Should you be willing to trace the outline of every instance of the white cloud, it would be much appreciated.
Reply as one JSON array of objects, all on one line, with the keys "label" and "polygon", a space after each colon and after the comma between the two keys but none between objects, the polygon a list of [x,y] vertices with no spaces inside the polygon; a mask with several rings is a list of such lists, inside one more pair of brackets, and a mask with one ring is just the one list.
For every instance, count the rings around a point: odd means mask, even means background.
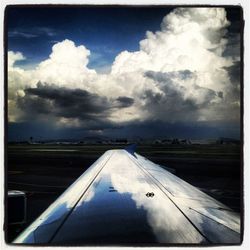
[{"label": "white cloud", "polygon": [[231,59],[222,58],[221,53],[225,48],[226,41],[223,37],[222,29],[226,27],[228,23],[225,18],[225,13],[224,9],[188,8],[190,9],[177,9],[165,17],[161,25],[162,30],[154,33],[148,31],[145,39],[140,42],[140,51],[130,53],[126,51],[117,56],[112,67],[112,73],[128,72],[140,70],[150,70],[164,72],[178,71],[187,69],[193,71],[205,72],[232,65]]},{"label": "white cloud", "polygon": [[96,71],[87,68],[88,60],[90,53],[91,52],[82,45],[76,46],[73,41],[67,39],[55,44],[52,48],[52,52],[47,60],[41,62],[36,69],[34,73],[34,77],[37,81],[48,82],[57,84],[61,86],[65,86],[74,88],[75,87],[85,88],[84,82],[88,82],[88,80],[96,75]]},{"label": "white cloud", "polygon": [[25,60],[25,58],[21,52],[17,52],[9,51],[8,54],[8,69],[9,69],[13,68],[14,64],[16,61]]},{"label": "white cloud", "polygon": [[[110,73],[104,74],[99,74],[94,70],[88,68],[90,52],[84,45],[76,46],[73,41],[66,40],[56,43],[52,48],[52,52],[47,60],[43,61],[33,70],[23,70],[13,65],[15,61],[25,59],[21,53],[9,52],[9,71],[8,75],[10,95],[9,94],[11,120],[18,120],[18,107],[14,108],[16,97],[22,95],[26,86],[35,87],[38,81],[50,83],[69,88],[79,88],[111,99],[121,96],[132,97],[135,101],[133,106],[123,109],[114,111],[107,119],[116,122],[125,122],[133,120],[157,119],[164,120],[169,119],[173,121],[179,121],[183,119],[207,120],[215,119],[223,120],[230,112],[230,98],[226,97],[232,95],[231,81],[226,68],[234,64],[232,57],[222,56],[228,41],[225,37],[226,29],[230,23],[226,18],[226,11],[222,8],[180,8],[173,11],[164,18],[161,25],[161,30],[154,33],[147,31],[145,39],[140,42],[140,50],[135,52],[122,51],[115,59]],[[148,103],[150,99],[144,100],[145,93],[151,93],[152,98],[159,96],[167,99],[163,102]],[[184,77],[182,72],[192,72],[188,77]],[[188,108],[191,102],[193,108],[188,116]],[[154,77],[148,77],[148,71],[154,72]],[[232,111],[239,113],[239,108]],[[239,119],[235,113],[232,117]],[[171,92],[176,98],[170,97]],[[219,97],[219,92],[224,93]],[[177,111],[172,113],[171,109]]]}]

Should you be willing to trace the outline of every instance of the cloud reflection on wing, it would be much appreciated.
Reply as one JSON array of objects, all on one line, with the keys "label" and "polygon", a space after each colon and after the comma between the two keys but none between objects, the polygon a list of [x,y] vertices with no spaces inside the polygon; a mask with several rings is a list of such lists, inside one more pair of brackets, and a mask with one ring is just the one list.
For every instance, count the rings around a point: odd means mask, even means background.
[{"label": "cloud reflection on wing", "polygon": [[[159,188],[153,184],[151,180],[146,177],[143,173],[132,161],[128,161],[128,156],[124,153],[116,154],[116,167],[112,167],[104,169],[110,176],[112,184],[119,193],[130,193],[132,198],[135,202],[137,208],[144,208],[147,212],[147,219],[149,224],[152,228],[159,242],[178,243],[200,243],[204,241],[204,239],[192,225],[188,221],[183,215]],[[147,192],[152,192],[156,195],[149,199],[146,195]]]}]

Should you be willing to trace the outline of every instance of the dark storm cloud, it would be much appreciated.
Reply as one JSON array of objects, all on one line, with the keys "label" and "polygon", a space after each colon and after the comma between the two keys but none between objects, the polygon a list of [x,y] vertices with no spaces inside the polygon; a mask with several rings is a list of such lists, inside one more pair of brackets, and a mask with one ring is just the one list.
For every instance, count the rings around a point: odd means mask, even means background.
[{"label": "dark storm cloud", "polygon": [[129,97],[123,96],[121,96],[116,99],[119,104],[119,107],[125,107],[123,108],[128,107],[129,107],[133,105],[134,103],[134,99]]},{"label": "dark storm cloud", "polygon": [[240,54],[241,38],[240,34],[244,24],[242,20],[241,13],[241,9],[239,8],[228,8],[226,9],[227,13],[227,18],[229,19],[230,23],[230,24],[227,28],[227,32],[224,37],[225,38],[227,39],[227,42],[225,50],[223,53],[224,58],[225,57],[232,57],[237,60],[239,60]]},{"label": "dark storm cloud", "polygon": [[113,123],[108,120],[109,116],[114,109],[125,108],[133,105],[134,99],[125,96],[121,96],[114,100],[110,100],[105,97],[97,95],[81,89],[71,89],[45,83],[43,84],[39,82],[36,88],[29,88],[25,89],[25,97],[18,97],[17,103],[23,112],[23,118],[24,120],[41,118],[41,116],[46,117],[54,121],[58,118],[77,118],[82,128],[86,129],[101,130],[107,128],[119,127],[118,125]]},{"label": "dark storm cloud", "polygon": [[51,113],[54,107],[53,106],[48,100],[41,98],[40,98],[37,96],[24,95],[26,96],[24,97],[18,97],[17,102],[18,107],[19,107],[25,112],[25,116],[29,117],[38,114],[42,114],[47,115]]},{"label": "dark storm cloud", "polygon": [[194,85],[194,90],[198,92],[196,93],[200,93],[198,94],[203,96],[203,97],[199,104],[196,104],[197,108],[200,108],[207,107],[213,99],[217,96],[221,98],[223,98],[223,92],[221,91],[217,92],[211,89],[198,86],[199,85]]},{"label": "dark storm cloud", "polygon": [[145,90],[143,95],[140,97],[146,101],[145,108],[150,111],[153,118],[164,119],[168,119],[169,121],[184,120],[196,120],[199,115],[199,110],[207,107],[210,103],[216,96],[223,97],[223,93],[217,93],[210,89],[201,87],[197,85],[192,84],[193,92],[197,93],[200,97],[199,102],[197,99],[187,98],[183,95],[186,91],[190,91],[190,87],[180,86],[177,83],[182,80],[188,80],[194,77],[194,74],[188,70],[180,71],[165,73],[149,71],[145,73],[145,76],[153,80],[156,85],[158,86],[162,93],[156,93],[151,90]]},{"label": "dark storm cloud", "polygon": [[[60,116],[70,118],[79,118],[83,119],[88,118],[91,116],[101,116],[109,111],[111,107],[111,103],[105,97],[101,97],[95,94],[93,94],[85,90],[77,89],[70,89],[63,87],[59,87],[55,85],[51,85],[38,83],[36,88],[29,88],[25,90],[25,97],[21,99],[22,103],[21,107],[25,108],[23,109],[29,108],[33,100],[32,108],[36,110],[39,113],[52,113],[57,116]],[[44,110],[41,110],[40,103],[42,102],[48,104],[43,106]]]},{"label": "dark storm cloud", "polygon": [[[241,63],[239,62],[234,62],[234,64],[233,65],[229,67],[225,67],[229,75],[230,79],[230,87],[231,91],[229,93],[228,91],[227,98],[232,102],[239,102],[240,100],[241,86],[240,80],[241,74]],[[239,111],[238,112],[239,114]]]},{"label": "dark storm cloud", "polygon": [[143,96],[142,94],[142,99],[147,100],[145,101],[151,103],[151,105],[157,105],[162,103],[160,102],[164,102],[164,95],[160,93],[155,93],[151,90],[145,90]]},{"label": "dark storm cloud", "polygon": [[71,89],[54,85],[38,83],[36,88],[29,88],[25,89],[25,96],[18,99],[18,104],[23,110],[46,114],[51,113],[55,115],[70,118],[75,118],[86,119],[92,117],[101,117],[105,116],[110,113],[111,109],[116,108],[117,102],[119,108],[123,108],[131,106],[135,101],[131,98],[123,96],[122,97],[118,97],[115,101],[109,100],[105,97],[94,94],[89,92],[85,90],[77,89]]},{"label": "dark storm cloud", "polygon": [[166,72],[162,73],[162,72],[149,71],[145,72],[145,76],[149,78],[153,79],[159,82],[166,82],[169,78],[170,82],[172,78],[178,78],[182,80],[186,80],[192,78],[193,74],[190,70],[179,70],[181,71]]},{"label": "dark storm cloud", "polygon": [[226,37],[228,41],[226,45],[225,51],[223,52],[223,56],[226,57],[228,57],[239,58],[240,54],[240,50],[241,42],[240,33],[230,33],[226,35]]},{"label": "dark storm cloud", "polygon": [[223,98],[223,93],[224,92],[221,91],[217,92],[218,97]]},{"label": "dark storm cloud", "polygon": [[172,102],[177,105],[180,104],[188,107],[192,109],[197,109],[207,105],[214,97],[218,95],[214,90],[207,88],[201,87],[195,84],[192,85],[193,91],[198,93],[203,98],[199,100],[199,103],[196,103],[194,99],[188,98],[184,98],[183,93],[191,88],[183,86],[178,87],[178,81],[183,80],[188,80],[196,76],[191,71],[187,70],[182,71],[178,71],[166,73],[149,71],[145,73],[145,76],[155,81],[155,82],[160,88],[164,93],[164,99],[162,94],[160,99],[164,102],[168,102],[168,103]]},{"label": "dark storm cloud", "polygon": [[241,71],[240,73],[241,67],[239,60],[238,62],[235,62],[232,66],[226,67],[225,68],[228,72],[232,85],[235,85],[239,83],[240,81]]}]

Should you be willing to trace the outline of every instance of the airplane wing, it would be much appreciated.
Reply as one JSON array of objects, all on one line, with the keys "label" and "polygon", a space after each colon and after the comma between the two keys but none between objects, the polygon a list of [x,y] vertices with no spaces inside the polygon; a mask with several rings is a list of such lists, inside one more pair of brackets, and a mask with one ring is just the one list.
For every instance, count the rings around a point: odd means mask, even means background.
[{"label": "airplane wing", "polygon": [[19,244],[73,245],[130,244],[175,244],[238,244],[242,242],[240,216],[227,207],[176,176],[138,154],[125,150],[110,150],[105,153],[84,173],[39,217],[12,243]]}]

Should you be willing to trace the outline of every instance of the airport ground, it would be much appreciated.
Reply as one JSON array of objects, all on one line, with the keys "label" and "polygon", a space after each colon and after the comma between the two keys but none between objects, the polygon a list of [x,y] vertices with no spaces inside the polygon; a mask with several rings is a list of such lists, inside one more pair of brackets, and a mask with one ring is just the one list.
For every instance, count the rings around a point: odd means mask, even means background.
[{"label": "airport ground", "polygon": [[[6,146],[6,160],[5,164],[6,174],[6,186],[8,190],[21,190],[26,192],[27,198],[27,223],[21,226],[11,226],[5,225],[7,242],[11,242],[17,235],[35,219],[78,177],[97,159],[108,149],[121,148],[125,145],[56,145],[40,144],[34,145],[14,144]],[[138,145],[137,152],[155,163],[174,169],[177,176],[200,189],[211,196],[225,204],[237,212],[241,212],[241,200],[242,196],[241,189],[242,184],[241,175],[241,145]]]}]

